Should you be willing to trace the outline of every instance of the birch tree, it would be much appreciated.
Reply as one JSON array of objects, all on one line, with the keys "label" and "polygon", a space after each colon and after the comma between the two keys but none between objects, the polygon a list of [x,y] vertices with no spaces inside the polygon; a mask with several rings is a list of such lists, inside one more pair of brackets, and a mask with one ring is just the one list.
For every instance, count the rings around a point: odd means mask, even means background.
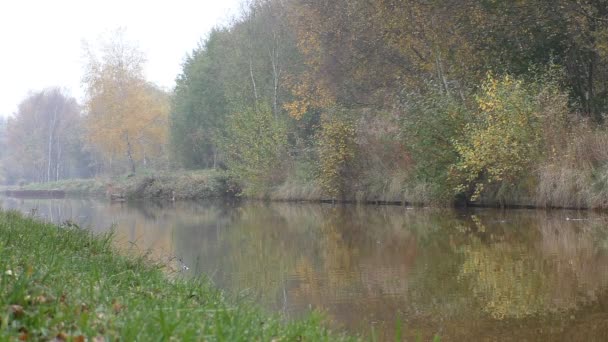
[{"label": "birch tree", "polygon": [[83,82],[86,88],[87,129],[89,139],[105,156],[107,160],[126,160],[131,173],[135,173],[138,164],[145,165],[150,158],[158,157],[162,154],[166,144],[169,106],[168,97],[165,93],[145,79],[143,70],[146,57],[136,46],[126,41],[122,32],[117,32],[108,40],[99,41],[99,53],[89,46],[85,46],[87,61]]},{"label": "birch tree", "polygon": [[[3,160],[5,177],[14,181],[20,179],[27,181],[44,182],[54,181],[77,174],[73,171],[81,167],[73,156],[82,146],[81,142],[82,134],[79,129],[80,109],[75,99],[66,94],[60,88],[49,88],[42,91],[29,94],[20,104],[16,113],[6,124],[6,133],[3,141],[4,145],[2,149],[4,153]],[[78,159],[84,160],[81,154]]]}]

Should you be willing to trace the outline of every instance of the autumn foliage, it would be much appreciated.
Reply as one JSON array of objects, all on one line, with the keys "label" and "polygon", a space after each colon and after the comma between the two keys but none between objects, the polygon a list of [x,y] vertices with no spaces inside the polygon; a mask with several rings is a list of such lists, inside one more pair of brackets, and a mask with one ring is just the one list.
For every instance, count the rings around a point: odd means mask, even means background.
[{"label": "autumn foliage", "polygon": [[[121,35],[116,35],[112,40],[101,43],[101,57],[96,56],[95,51],[91,49],[87,50],[89,59],[84,80],[87,90],[87,136],[108,163],[127,163],[131,172],[136,172],[136,165],[144,165],[164,157],[168,134],[168,127],[169,98],[164,92],[145,80],[143,73],[144,56],[137,48],[128,44]],[[111,171],[113,165],[108,165]]]},{"label": "autumn foliage", "polygon": [[[186,58],[171,95],[147,81],[143,72],[144,56],[119,35],[88,50],[84,81],[87,90],[81,135],[87,143],[84,153],[96,175],[175,168],[224,170],[249,194],[272,197],[279,188],[284,199],[290,186],[311,190],[292,192],[315,194],[308,199],[451,203],[455,202],[524,203],[539,205],[605,206],[608,201],[608,183],[603,176],[608,160],[601,151],[608,105],[608,5],[595,1],[559,1],[523,0],[514,5],[509,2],[472,0],[456,1],[370,0],[256,0],[245,3],[243,12],[228,25],[215,27]],[[577,201],[566,201],[567,193],[576,193]]]}]

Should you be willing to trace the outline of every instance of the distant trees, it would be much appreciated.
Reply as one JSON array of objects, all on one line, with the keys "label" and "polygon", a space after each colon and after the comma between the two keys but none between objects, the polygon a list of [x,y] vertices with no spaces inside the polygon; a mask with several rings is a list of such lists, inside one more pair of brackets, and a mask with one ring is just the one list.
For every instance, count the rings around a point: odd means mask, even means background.
[{"label": "distant trees", "polygon": [[156,169],[168,167],[168,117],[170,101],[169,94],[146,80],[143,74],[144,56],[136,47],[127,43],[120,31],[108,40],[100,42],[98,47],[86,46],[87,60],[83,82],[86,88],[86,99],[83,107],[77,104],[76,100],[57,88],[51,88],[28,95],[19,106],[17,113],[6,122],[0,122],[0,135],[1,181],[12,184],[23,182],[47,182],[70,177],[87,177],[104,173],[135,172],[139,167]]},{"label": "distant trees", "polygon": [[143,55],[136,47],[129,44],[119,32],[109,40],[100,42],[100,56],[91,48],[87,49],[88,60],[83,81],[87,92],[86,106],[87,114],[86,119],[87,135],[92,145],[96,147],[103,157],[108,170],[120,170],[124,164],[134,174],[138,165],[146,166],[150,163],[157,163],[167,155],[166,146],[168,135],[168,121],[169,97],[165,92],[145,80],[143,70],[145,59]]},{"label": "distant trees", "polygon": [[89,172],[86,158],[82,158],[84,154],[82,140],[82,119],[79,107],[74,98],[70,97],[57,88],[49,88],[42,91],[30,94],[27,98],[22,101],[14,117],[9,118],[6,124],[2,162],[4,170],[5,181],[13,183],[19,180],[42,182],[53,181],[70,177],[87,176]]},{"label": "distant trees", "polygon": [[6,154],[7,149],[6,142],[6,120],[4,117],[0,117],[0,184],[4,184],[6,181],[6,166],[3,161]]}]

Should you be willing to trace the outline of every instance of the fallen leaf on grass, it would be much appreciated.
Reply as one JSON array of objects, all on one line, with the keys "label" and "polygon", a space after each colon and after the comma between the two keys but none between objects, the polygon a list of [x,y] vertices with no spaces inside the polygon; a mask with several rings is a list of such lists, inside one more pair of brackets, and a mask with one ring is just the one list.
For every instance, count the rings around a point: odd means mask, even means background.
[{"label": "fallen leaf on grass", "polygon": [[13,315],[14,317],[18,318],[24,315],[24,310],[22,306],[18,305],[11,305],[10,307],[10,311]]},{"label": "fallen leaf on grass", "polygon": [[113,304],[113,310],[115,314],[117,314],[121,312],[124,307],[124,305],[120,304],[118,301],[114,300],[112,306]]},{"label": "fallen leaf on grass", "polygon": [[68,337],[65,333],[61,332],[54,338],[53,342],[62,342],[67,341]]},{"label": "fallen leaf on grass", "polygon": [[40,304],[44,304],[48,301],[46,297],[42,295],[35,297],[35,303]]},{"label": "fallen leaf on grass", "polygon": [[80,335],[75,337],[74,337],[72,341],[77,342],[85,342],[85,338],[84,335]]}]

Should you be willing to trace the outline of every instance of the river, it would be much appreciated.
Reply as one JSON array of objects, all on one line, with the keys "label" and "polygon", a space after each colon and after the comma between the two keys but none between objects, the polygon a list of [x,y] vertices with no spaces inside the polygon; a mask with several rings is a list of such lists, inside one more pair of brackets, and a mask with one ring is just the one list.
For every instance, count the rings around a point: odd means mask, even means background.
[{"label": "river", "polygon": [[313,309],[322,311],[335,329],[390,340],[400,330],[405,338],[427,340],[438,334],[443,341],[488,340],[604,340],[608,334],[608,216],[590,211],[497,210],[485,209],[467,211],[389,206],[346,206],[249,202],[230,204],[213,202],[139,203],[112,203],[103,200],[65,199],[26,200],[0,197],[0,206],[5,209],[16,209],[45,220],[61,223],[70,220],[98,232],[114,228],[118,246],[138,252],[149,252],[153,257],[180,260],[180,272],[206,275],[218,286],[232,295],[251,299],[290,318],[295,318]]}]

